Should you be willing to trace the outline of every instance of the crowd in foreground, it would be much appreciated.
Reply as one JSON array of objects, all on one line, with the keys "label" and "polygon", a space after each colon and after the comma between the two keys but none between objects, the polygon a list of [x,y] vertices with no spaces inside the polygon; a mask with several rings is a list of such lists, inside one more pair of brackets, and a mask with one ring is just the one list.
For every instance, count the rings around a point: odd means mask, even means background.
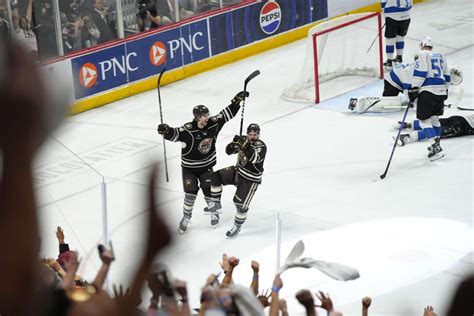
[{"label": "crowd in foreground", "polygon": [[[2,172],[0,188],[0,239],[2,254],[0,258],[0,312],[1,316],[16,315],[139,315],[145,312],[140,310],[142,288],[147,284],[152,294],[147,315],[247,315],[252,316],[265,315],[264,307],[268,307],[270,315],[291,315],[279,293],[284,284],[280,275],[275,276],[271,290],[259,294],[259,264],[252,261],[253,277],[250,285],[239,285],[240,280],[233,280],[233,272],[239,265],[239,259],[223,255],[222,266],[224,278],[219,283],[217,275],[204,276],[200,304],[196,310],[189,305],[186,282],[178,280],[170,280],[165,270],[154,269],[154,262],[171,241],[171,234],[156,206],[154,191],[157,174],[155,169],[149,174],[147,228],[144,232],[145,244],[141,257],[137,258],[137,269],[133,272],[130,285],[127,289],[116,285],[112,294],[104,289],[104,283],[111,265],[116,260],[112,247],[99,246],[99,254],[102,264],[94,280],[88,281],[76,276],[79,264],[77,254],[68,248],[62,228],[56,230],[60,251],[57,259],[40,259],[38,255],[40,246],[37,211],[32,176],[32,165],[39,148],[47,136],[47,118],[48,114],[45,93],[32,56],[27,54],[21,47],[13,45],[1,48],[6,55],[5,72],[10,80],[0,81],[0,147],[2,154]],[[294,294],[308,315],[317,315],[316,307],[322,308],[331,316],[342,315],[341,311],[336,311],[330,298],[326,293],[319,292],[315,295],[304,289]],[[474,276],[470,276],[461,286],[455,295],[448,316],[473,315],[472,294]],[[367,315],[372,300],[367,297],[362,299],[362,314]],[[436,315],[433,307],[429,306],[419,313],[425,316]]]}]

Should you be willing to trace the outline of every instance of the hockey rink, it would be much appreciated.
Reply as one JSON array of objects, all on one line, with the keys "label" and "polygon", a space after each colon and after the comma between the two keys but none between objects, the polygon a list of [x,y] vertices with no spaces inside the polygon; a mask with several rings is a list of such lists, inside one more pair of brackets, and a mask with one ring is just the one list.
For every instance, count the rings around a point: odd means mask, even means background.
[{"label": "hockey rink", "polygon": [[[63,226],[67,243],[83,257],[79,271],[88,281],[93,279],[100,265],[96,245],[101,242],[103,225],[101,190],[102,175],[106,182],[109,238],[113,241],[116,258],[110,273],[111,283],[128,283],[142,249],[146,214],[147,175],[155,162],[159,163],[160,176],[156,189],[160,211],[168,221],[175,243],[157,261],[167,264],[174,276],[187,281],[192,308],[198,308],[200,289],[209,274],[220,272],[219,261],[223,252],[242,259],[233,276],[237,283],[250,285],[252,275],[250,259],[261,263],[260,289],[271,288],[276,267],[275,228],[277,215],[282,221],[282,263],[297,240],[303,240],[306,246],[305,257],[342,263],[357,268],[362,276],[357,280],[344,283],[333,280],[316,270],[295,269],[282,274],[284,286],[279,295],[288,300],[290,315],[303,315],[293,295],[300,289],[321,290],[330,294],[337,309],[348,315],[360,315],[361,297],[372,296],[370,315],[422,315],[424,306],[432,305],[441,316],[450,300],[452,290],[473,267],[473,137],[465,137],[441,141],[446,158],[433,162],[426,159],[428,142],[413,143],[397,148],[387,178],[380,180],[390,154],[396,132],[393,127],[404,113],[360,115],[347,112],[349,97],[382,95],[383,81],[373,80],[361,88],[357,77],[344,81],[344,90],[335,82],[324,83],[322,87],[328,94],[336,96],[318,105],[283,101],[280,92],[298,79],[306,49],[306,39],[161,87],[164,121],[174,127],[192,120],[192,107],[198,104],[206,104],[215,115],[243,88],[243,80],[257,68],[262,74],[249,83],[250,96],[246,101],[244,126],[255,122],[261,126],[261,138],[268,146],[263,179],[251,204],[247,220],[238,238],[228,240],[224,234],[233,224],[235,208],[232,202],[234,187],[224,187],[222,220],[216,229],[210,228],[210,217],[203,214],[204,201],[201,195],[196,201],[191,225],[183,236],[177,233],[184,195],[182,191],[179,143],[166,142],[170,182],[165,181],[162,138],[156,132],[159,119],[157,91],[151,91],[68,118],[44,147],[35,167],[35,174],[41,223],[42,257],[57,257],[56,226]],[[423,35],[432,36],[436,50],[445,54],[448,64],[462,70],[464,94],[458,105],[473,107],[474,15],[472,0],[432,0],[414,6],[404,56],[406,61],[411,60]],[[215,170],[234,164],[237,157],[225,155],[225,146],[239,130],[240,113],[222,129],[217,145],[217,164]],[[86,168],[63,144],[95,168]],[[461,112],[453,107],[444,111],[446,116]],[[145,293],[142,307],[147,307],[149,293]],[[409,121],[416,113],[409,111]]]}]

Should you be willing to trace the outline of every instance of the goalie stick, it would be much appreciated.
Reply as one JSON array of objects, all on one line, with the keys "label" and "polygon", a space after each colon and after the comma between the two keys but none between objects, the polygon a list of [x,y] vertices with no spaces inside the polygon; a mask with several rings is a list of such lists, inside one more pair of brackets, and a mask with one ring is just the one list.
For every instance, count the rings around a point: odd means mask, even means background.
[{"label": "goalie stick", "polygon": [[239,135],[242,136],[243,126],[244,119],[245,103],[245,94],[247,90],[247,86],[250,81],[254,78],[260,74],[260,70],[256,70],[253,72],[245,79],[244,84],[244,98],[242,102],[241,121],[240,127],[240,131]]},{"label": "goalie stick", "polygon": [[[162,105],[161,98],[160,87],[161,79],[163,75],[166,70],[165,66],[160,73],[157,82],[158,99],[159,103],[159,107],[160,121],[162,125],[163,123]],[[167,163],[167,157],[165,139],[163,134],[163,143],[164,157],[164,161],[166,178],[166,182],[169,182],[168,168]]]}]

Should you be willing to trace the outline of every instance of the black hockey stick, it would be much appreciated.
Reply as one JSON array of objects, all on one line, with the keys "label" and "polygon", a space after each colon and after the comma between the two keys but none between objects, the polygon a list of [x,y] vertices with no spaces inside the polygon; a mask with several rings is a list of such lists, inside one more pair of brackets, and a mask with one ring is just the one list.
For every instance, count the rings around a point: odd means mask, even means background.
[{"label": "black hockey stick", "polygon": [[244,97],[242,102],[241,121],[240,127],[240,131],[239,135],[242,136],[243,126],[244,119],[245,103],[245,95],[247,90],[247,86],[250,81],[254,78],[260,74],[260,70],[256,70],[253,72],[245,79],[244,84]]},{"label": "black hockey stick", "polygon": [[[377,33],[377,35],[368,49],[366,53],[370,53],[369,52],[375,43],[379,36],[379,33]],[[385,22],[381,29],[381,33],[382,31],[385,27]]]},{"label": "black hockey stick", "polygon": [[389,167],[392,160],[395,149],[401,133],[402,128],[404,127],[407,114],[410,108],[411,107],[407,106],[402,120],[398,132],[390,157],[385,170],[383,174],[379,176],[383,180],[386,176],[388,172]]},{"label": "black hockey stick", "polygon": [[[158,96],[159,105],[160,121],[162,125],[163,123],[162,104],[161,100],[160,85],[161,79],[166,69],[164,67],[159,75],[157,82],[157,86]],[[164,157],[164,161],[166,178],[166,182],[169,182],[168,168],[167,163],[167,158],[165,141],[164,134],[163,136],[163,143]]]},{"label": "black hockey stick", "polygon": [[466,111],[474,111],[474,108],[468,108],[457,106],[458,111],[459,110]]}]

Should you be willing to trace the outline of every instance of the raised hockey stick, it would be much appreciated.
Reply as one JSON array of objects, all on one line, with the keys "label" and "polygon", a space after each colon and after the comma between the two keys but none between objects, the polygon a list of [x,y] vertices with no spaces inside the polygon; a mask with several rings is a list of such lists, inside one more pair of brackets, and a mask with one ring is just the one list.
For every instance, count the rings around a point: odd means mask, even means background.
[{"label": "raised hockey stick", "polygon": [[244,84],[244,98],[242,102],[241,120],[240,127],[240,131],[239,135],[242,136],[243,126],[244,119],[245,103],[245,93],[247,90],[247,86],[250,81],[254,78],[260,74],[260,70],[256,70],[253,72],[245,79]]},{"label": "raised hockey stick", "polygon": [[[158,96],[159,105],[160,121],[162,125],[163,123],[162,104],[161,100],[160,85],[161,79],[166,69],[167,68],[163,68],[159,75],[157,82],[157,86]],[[164,134],[163,136],[163,143],[164,157],[164,161],[166,178],[166,182],[169,182],[168,168],[167,163],[167,157],[165,141]]]},{"label": "raised hockey stick", "polygon": [[383,174],[381,175],[380,176],[381,179],[384,179],[388,173],[389,167],[391,163],[396,146],[397,148],[397,143],[401,133],[402,128],[405,124],[406,117],[408,112],[410,108],[410,106],[407,106],[402,120],[398,132],[397,136],[394,143],[392,151],[385,170]]},{"label": "raised hockey stick", "polygon": [[[378,39],[379,35],[377,32],[377,36],[374,39],[370,46],[369,47],[367,51],[367,53],[369,53],[377,39]],[[381,29],[381,32],[385,27],[385,23],[384,23]]]}]

